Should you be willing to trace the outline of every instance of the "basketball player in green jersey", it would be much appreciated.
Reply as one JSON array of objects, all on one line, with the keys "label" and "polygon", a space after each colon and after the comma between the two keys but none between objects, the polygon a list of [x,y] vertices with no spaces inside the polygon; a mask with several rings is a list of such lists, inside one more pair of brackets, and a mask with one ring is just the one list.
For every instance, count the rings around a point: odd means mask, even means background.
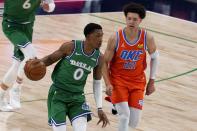
[{"label": "basketball player in green jersey", "polygon": [[[37,9],[41,6],[45,12],[51,12],[55,9],[55,5],[53,0],[47,0],[43,1],[39,0],[4,0],[4,9],[2,25],[3,32],[13,45],[14,46],[13,61],[12,65],[8,71],[5,75],[0,86],[0,110],[3,111],[10,111],[14,109],[17,109],[21,107],[20,102],[20,90],[22,82],[23,76],[23,68],[25,63],[28,59],[36,57],[36,53],[34,48],[31,43],[32,41],[33,28],[35,17],[35,13]],[[13,84],[13,86],[9,91],[10,99],[10,103],[9,105],[4,102],[4,95],[7,89],[12,86]]]},{"label": "basketball player in green jersey", "polygon": [[67,115],[73,127],[74,131],[86,131],[87,121],[91,120],[91,113],[89,105],[86,102],[84,92],[84,87],[86,83],[87,77],[93,69],[93,88],[94,96],[97,108],[99,120],[98,124],[103,121],[102,127],[105,127],[109,122],[107,117],[102,109],[102,101],[101,68],[103,61],[103,57],[99,51],[99,47],[101,46],[103,34],[101,26],[97,24],[93,23],[88,23],[84,29],[85,41],[77,40],[72,40],[74,41],[64,43],[60,48],[51,54],[41,59],[47,67],[48,66],[58,61],[59,61],[55,67],[52,76],[53,83],[50,88],[48,96],[48,112],[49,124],[53,127],[53,131],[66,131],[66,125],[67,121],[66,118]]}]

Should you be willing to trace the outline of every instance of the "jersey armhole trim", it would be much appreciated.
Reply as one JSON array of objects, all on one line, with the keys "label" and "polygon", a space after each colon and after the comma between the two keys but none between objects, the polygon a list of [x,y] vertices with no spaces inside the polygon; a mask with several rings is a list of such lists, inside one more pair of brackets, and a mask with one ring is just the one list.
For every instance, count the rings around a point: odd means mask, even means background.
[{"label": "jersey armhole trim", "polygon": [[66,56],[66,59],[68,59],[73,56],[73,55],[75,52],[77,44],[76,46],[76,40],[72,40],[74,41],[74,47],[73,51],[70,55]]},{"label": "jersey armhole trim", "polygon": [[98,62],[101,55],[100,51],[99,50],[99,54],[96,60],[96,65],[95,68],[98,64]]},{"label": "jersey armhole trim", "polygon": [[119,32],[116,32],[116,40],[115,51],[116,53],[119,47],[119,40],[120,40],[119,36]]},{"label": "jersey armhole trim", "polygon": [[147,32],[148,31],[144,30],[144,50],[147,51],[148,50],[147,45]]}]

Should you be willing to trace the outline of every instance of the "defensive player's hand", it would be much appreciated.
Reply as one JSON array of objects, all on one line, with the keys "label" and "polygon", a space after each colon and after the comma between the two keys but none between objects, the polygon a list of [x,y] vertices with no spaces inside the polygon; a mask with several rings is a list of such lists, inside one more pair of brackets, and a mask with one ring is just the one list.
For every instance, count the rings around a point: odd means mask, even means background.
[{"label": "defensive player's hand", "polygon": [[106,94],[109,96],[113,95],[112,94],[113,86],[112,85],[108,85],[107,87],[106,85]]},{"label": "defensive player's hand", "polygon": [[107,126],[107,124],[110,124],[108,119],[106,115],[103,111],[104,110],[98,110],[98,114],[99,120],[97,123],[97,125],[102,122],[102,128],[103,128]]},{"label": "defensive player's hand", "polygon": [[146,93],[144,94],[149,95],[150,95],[154,92],[155,92],[154,79],[150,79],[147,85],[146,89]]}]

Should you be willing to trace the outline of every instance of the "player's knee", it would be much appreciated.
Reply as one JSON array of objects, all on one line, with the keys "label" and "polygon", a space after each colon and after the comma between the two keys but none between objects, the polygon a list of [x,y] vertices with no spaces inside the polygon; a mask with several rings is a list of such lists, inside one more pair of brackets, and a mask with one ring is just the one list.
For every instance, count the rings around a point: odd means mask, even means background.
[{"label": "player's knee", "polygon": [[124,110],[119,113],[118,111],[119,116],[121,121],[123,121],[127,123],[129,120],[130,112],[126,110]]},{"label": "player's knee", "polygon": [[117,110],[120,120],[123,121],[128,122],[129,120],[130,115],[130,111],[127,103],[123,102],[121,103],[115,105],[115,106]]},{"label": "player's knee", "polygon": [[63,125],[57,126],[54,124],[52,124],[53,130],[54,131],[66,131],[66,125]]},{"label": "player's knee", "polygon": [[85,116],[83,117],[83,116],[76,119],[72,122],[72,124],[74,131],[86,131],[87,122],[87,118]]}]

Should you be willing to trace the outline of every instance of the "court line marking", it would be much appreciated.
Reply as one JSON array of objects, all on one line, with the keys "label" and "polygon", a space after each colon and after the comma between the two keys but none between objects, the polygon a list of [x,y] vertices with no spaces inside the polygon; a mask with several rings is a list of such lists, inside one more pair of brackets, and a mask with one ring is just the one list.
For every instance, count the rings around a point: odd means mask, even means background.
[{"label": "court line marking", "polygon": [[[155,81],[156,83],[168,80],[181,76],[192,73],[193,72],[197,71],[197,68],[193,68],[195,69],[179,74],[169,77],[158,80]],[[37,101],[43,101],[48,100],[46,98],[40,98],[42,99],[29,100],[25,100],[21,102],[24,103],[25,103]],[[94,93],[91,92],[89,93],[85,93],[85,95],[90,95]],[[104,93],[106,92],[104,91],[103,91]]]}]

